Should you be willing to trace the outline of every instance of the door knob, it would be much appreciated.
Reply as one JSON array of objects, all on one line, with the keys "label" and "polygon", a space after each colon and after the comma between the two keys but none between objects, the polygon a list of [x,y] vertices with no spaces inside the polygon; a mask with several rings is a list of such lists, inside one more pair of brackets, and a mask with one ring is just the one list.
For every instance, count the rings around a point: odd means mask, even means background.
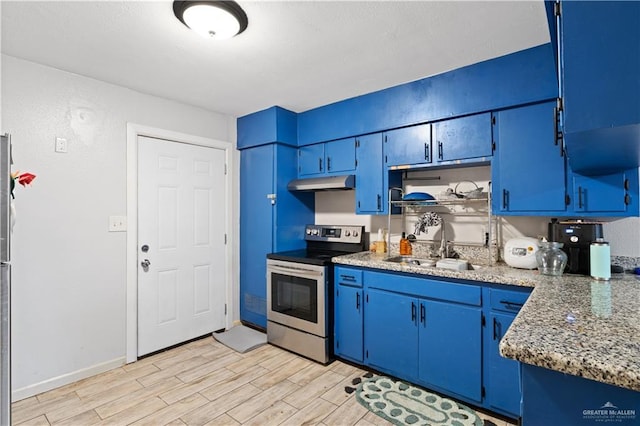
[{"label": "door knob", "polygon": [[147,272],[151,263],[150,262],[148,259],[144,259],[141,263],[142,269],[143,267],[144,272]]}]

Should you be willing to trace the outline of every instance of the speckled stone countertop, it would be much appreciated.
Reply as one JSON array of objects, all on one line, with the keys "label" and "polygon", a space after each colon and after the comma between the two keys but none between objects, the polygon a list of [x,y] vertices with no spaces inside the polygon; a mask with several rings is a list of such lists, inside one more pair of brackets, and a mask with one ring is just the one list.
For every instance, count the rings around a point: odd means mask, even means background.
[{"label": "speckled stone countertop", "polygon": [[640,280],[631,274],[621,274],[608,281],[597,281],[585,276],[566,274],[560,277],[541,276],[537,270],[524,270],[511,268],[503,264],[482,267],[473,271],[454,271],[430,267],[406,265],[384,261],[385,256],[369,252],[363,252],[334,258],[333,263],[392,271],[501,284],[534,287],[532,293],[500,343],[500,351],[503,356],[526,363],[634,390],[640,392]]}]

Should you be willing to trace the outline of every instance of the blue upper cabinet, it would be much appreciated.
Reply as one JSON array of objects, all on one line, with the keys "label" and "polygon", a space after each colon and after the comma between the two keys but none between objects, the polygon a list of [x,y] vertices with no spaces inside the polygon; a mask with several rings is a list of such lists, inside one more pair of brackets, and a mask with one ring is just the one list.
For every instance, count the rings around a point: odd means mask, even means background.
[{"label": "blue upper cabinet", "polygon": [[461,160],[474,159],[483,159],[487,160],[492,154],[492,134],[491,113],[483,113],[470,116],[447,120],[439,122],[433,124],[434,155],[437,162],[444,163]]},{"label": "blue upper cabinet", "polygon": [[561,84],[564,107],[564,135],[569,164],[575,172],[594,175],[607,174],[640,166],[640,1],[562,1],[560,14]]},{"label": "blue upper cabinet", "polygon": [[276,142],[287,145],[294,146],[298,146],[297,137],[297,114],[280,107],[275,106],[265,110],[250,114],[237,119],[237,148],[242,149]]},{"label": "blue upper cabinet", "polygon": [[575,214],[587,216],[637,216],[640,212],[638,200],[639,189],[638,184],[639,180],[637,167],[624,171],[605,175],[591,176],[579,175],[569,170],[569,183],[572,188],[571,207]]},{"label": "blue upper cabinet", "polygon": [[565,161],[561,145],[556,137],[554,115],[555,101],[523,107],[505,110],[496,113],[494,129],[495,150],[492,166],[492,210],[497,214],[542,214],[547,213],[555,215],[565,212],[566,206]]},{"label": "blue upper cabinet", "polygon": [[356,157],[355,138],[347,138],[341,140],[318,144],[303,146],[299,148],[298,169],[298,177],[309,177],[313,176],[352,173],[356,167]]},{"label": "blue upper cabinet", "polygon": [[414,126],[392,130],[384,133],[384,163],[387,167],[411,165],[431,163],[432,158],[431,129],[431,124],[423,124]]},{"label": "blue upper cabinet", "polygon": [[554,47],[548,43],[543,45],[475,64],[437,75],[320,107],[298,114],[298,141],[301,146],[353,136],[377,132],[494,110],[559,97],[554,56]]}]

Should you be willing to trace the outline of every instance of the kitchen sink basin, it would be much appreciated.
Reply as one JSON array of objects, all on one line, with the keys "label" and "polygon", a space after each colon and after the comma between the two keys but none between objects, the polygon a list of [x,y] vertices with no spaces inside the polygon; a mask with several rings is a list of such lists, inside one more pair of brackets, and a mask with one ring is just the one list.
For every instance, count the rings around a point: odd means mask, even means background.
[{"label": "kitchen sink basin", "polygon": [[417,266],[422,266],[433,267],[436,263],[436,259],[431,259],[419,258],[411,256],[396,256],[385,259],[385,261],[390,262],[410,265]]}]

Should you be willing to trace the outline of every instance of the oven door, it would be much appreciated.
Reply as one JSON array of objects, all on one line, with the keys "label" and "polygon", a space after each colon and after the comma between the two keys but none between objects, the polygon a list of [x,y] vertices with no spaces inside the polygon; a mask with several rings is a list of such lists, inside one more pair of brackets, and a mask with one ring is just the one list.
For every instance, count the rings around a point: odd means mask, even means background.
[{"label": "oven door", "polygon": [[325,317],[327,280],[326,267],[306,264],[268,259],[267,264],[267,320],[322,337],[327,337],[327,322]]}]

